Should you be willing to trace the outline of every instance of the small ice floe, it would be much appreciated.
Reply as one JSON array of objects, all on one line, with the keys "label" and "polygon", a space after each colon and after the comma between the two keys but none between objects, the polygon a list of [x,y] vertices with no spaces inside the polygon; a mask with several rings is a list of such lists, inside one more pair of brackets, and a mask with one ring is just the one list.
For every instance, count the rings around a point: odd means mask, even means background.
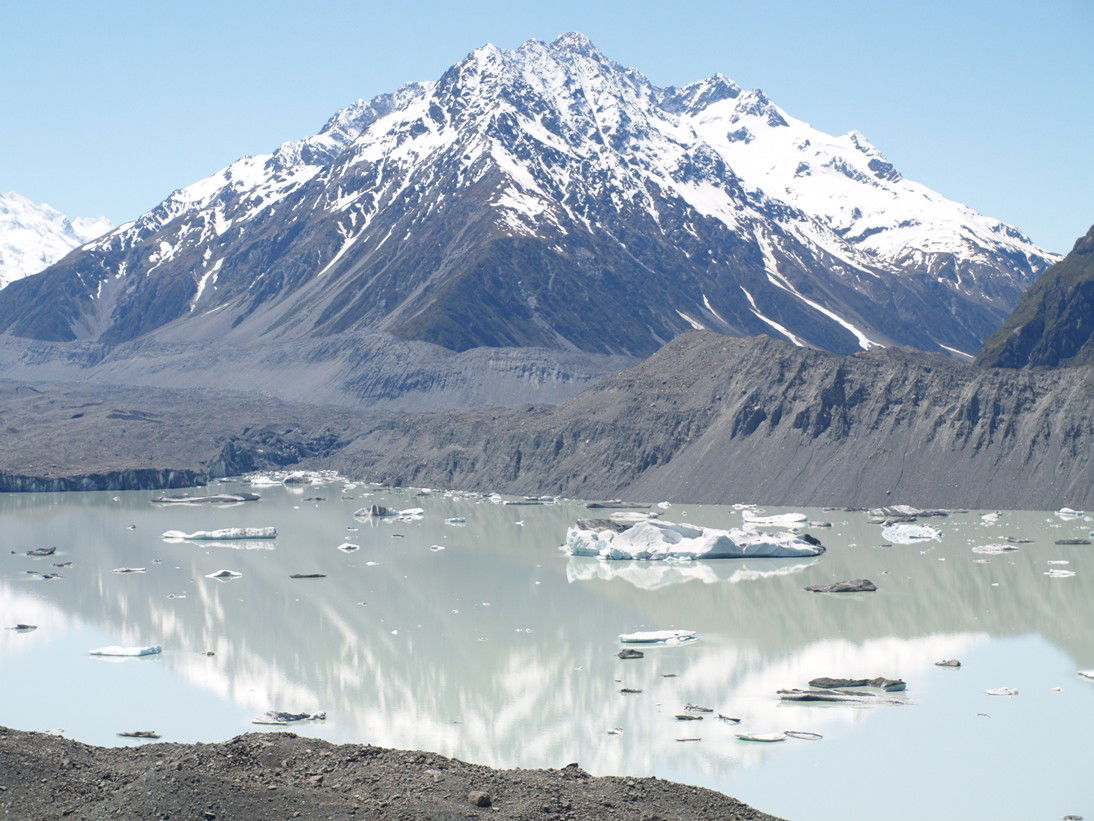
[{"label": "small ice floe", "polygon": [[882,537],[887,541],[898,544],[912,544],[924,541],[941,540],[942,535],[941,531],[928,525],[905,523],[896,523],[884,527],[881,532]]},{"label": "small ice floe", "polygon": [[424,516],[424,509],[419,507],[409,508],[398,511],[397,518],[402,522],[421,520]]},{"label": "small ice floe", "polygon": [[994,543],[989,544],[974,546],[971,551],[978,554],[983,554],[996,555],[1016,551],[1019,549],[1010,543]]},{"label": "small ice floe", "polygon": [[679,560],[700,559],[790,557],[817,556],[826,551],[814,538],[786,533],[766,533],[734,529],[728,531],[650,519],[634,524],[602,519],[579,519],[575,525],[567,529],[566,542],[561,549],[571,556],[585,556],[611,560]]},{"label": "small ice floe", "polygon": [[446,548],[442,545],[434,544],[429,546],[429,549],[433,552],[437,552],[444,551]]},{"label": "small ice floe", "polygon": [[46,557],[54,555],[57,549],[56,547],[42,547],[40,548],[34,548],[26,551],[25,555],[29,557]]},{"label": "small ice floe", "polygon": [[1080,518],[1084,515],[1084,511],[1080,510],[1076,510],[1068,507],[1063,507],[1055,512],[1055,515],[1062,520],[1072,520]]},{"label": "small ice floe", "polygon": [[675,714],[674,718],[679,721],[696,721],[703,720],[704,716],[700,715],[684,713],[679,714]]},{"label": "small ice floe", "polygon": [[823,739],[823,735],[813,732],[788,730],[784,731],[784,735],[789,738],[814,741]]},{"label": "small ice floe", "polygon": [[242,573],[235,571],[224,569],[205,575],[206,578],[214,579],[220,581],[225,581],[237,579],[242,577]]},{"label": "small ice floe", "polygon": [[142,567],[120,567],[112,569],[112,572],[119,574],[144,573],[146,572],[146,568]]},{"label": "small ice floe", "polygon": [[48,572],[44,573],[27,569],[26,574],[43,581],[53,580],[62,578],[60,574]]},{"label": "small ice floe", "polygon": [[1019,695],[1019,691],[1017,689],[1006,687],[990,689],[985,691],[987,695],[996,696],[1015,696]]},{"label": "small ice floe", "polygon": [[1074,546],[1091,545],[1091,540],[1084,538],[1066,538],[1055,540],[1054,544],[1062,546]]},{"label": "small ice floe", "polygon": [[671,503],[667,501],[662,501],[655,506],[662,510],[665,510],[671,507]]},{"label": "small ice floe", "polygon": [[1094,668],[1089,670],[1083,670],[1077,671],[1078,675],[1089,680],[1094,680]]},{"label": "small ice floe", "polygon": [[698,640],[698,635],[695,631],[685,630],[663,630],[659,631],[642,631],[630,633],[620,634],[618,638],[621,643],[628,644],[667,645],[678,645],[692,642]]},{"label": "small ice floe", "polygon": [[960,661],[956,659],[946,659],[935,662],[935,666],[950,668],[959,668],[962,666]]},{"label": "small ice floe", "polygon": [[869,691],[857,691],[842,689],[812,689],[806,690],[794,688],[790,689],[781,689],[777,691],[778,698],[783,701],[800,702],[821,702],[844,703],[873,704],[906,704],[907,702],[899,699],[886,697]]},{"label": "small ice floe", "polygon": [[467,524],[467,518],[460,516],[450,517],[444,520],[444,525],[457,526],[461,526]]},{"label": "small ice floe", "polygon": [[715,716],[719,720],[729,724],[738,724],[743,720],[738,717],[730,717],[720,713]]},{"label": "small ice floe", "polygon": [[194,505],[211,504],[232,505],[250,501],[256,501],[260,499],[259,494],[248,492],[238,492],[236,493],[226,493],[202,496],[162,496],[151,499],[152,504],[167,505]]},{"label": "small ice floe", "polygon": [[644,658],[644,653],[640,651],[630,648],[625,648],[620,650],[617,655],[620,660],[632,660]]},{"label": "small ice floe", "polygon": [[898,504],[873,509],[869,511],[870,516],[880,518],[901,518],[908,519],[934,517],[944,517],[949,515],[949,511],[940,509],[921,509],[910,505]]},{"label": "small ice floe", "polygon": [[1076,571],[1058,568],[1052,568],[1042,573],[1049,578],[1068,578],[1076,576]]},{"label": "small ice floe", "polygon": [[623,728],[619,727],[615,727],[607,730],[607,735],[620,735],[624,733]]},{"label": "small ice floe", "polygon": [[162,650],[161,646],[157,645],[149,646],[108,646],[90,650],[89,654],[95,656],[118,657],[139,657],[160,654]]},{"label": "small ice floe", "polygon": [[807,592],[834,593],[875,592],[878,588],[873,582],[867,579],[856,579],[854,580],[837,582],[826,585],[811,585],[804,588]]},{"label": "small ice floe", "polygon": [[616,522],[635,523],[644,522],[654,518],[658,518],[661,514],[654,512],[630,511],[614,511],[609,514],[609,519]]},{"label": "small ice floe", "polygon": [[768,743],[781,742],[786,740],[786,735],[782,733],[759,734],[755,733],[737,733],[736,738],[742,741]]},{"label": "small ice floe", "polygon": [[1065,566],[1071,563],[1067,560],[1048,560],[1046,564],[1053,566]]},{"label": "small ice floe", "polygon": [[289,576],[290,579],[315,579],[326,578],[326,574],[318,573],[294,573]]},{"label": "small ice floe", "polygon": [[337,549],[343,552],[347,553],[356,551],[360,549],[360,545],[353,543],[345,542],[337,547]]},{"label": "small ice floe", "polygon": [[37,629],[37,625],[34,625],[22,623],[18,623],[4,629],[20,633],[31,632]]},{"label": "small ice floe", "polygon": [[906,690],[906,683],[901,679],[891,679],[880,677],[869,679],[862,678],[858,679],[844,678],[820,677],[809,681],[810,687],[825,689],[860,687],[870,687],[884,690],[888,692],[897,692]]},{"label": "small ice floe", "polygon": [[986,524],[993,524],[999,521],[1002,514],[999,512],[991,512],[980,515],[980,517],[982,522]]},{"label": "small ice floe", "polygon": [[117,733],[118,737],[143,739],[160,739],[161,735],[151,730],[134,730],[130,731],[122,731]]},{"label": "small ice floe", "polygon": [[677,742],[701,742],[702,739],[699,737],[678,737],[674,739]]},{"label": "small ice floe", "polygon": [[277,530],[273,527],[240,527],[211,530],[201,530],[190,533],[176,530],[165,531],[161,537],[166,541],[201,540],[220,540],[273,539],[277,537]]},{"label": "small ice floe", "polygon": [[742,519],[746,529],[758,527],[778,527],[791,528],[796,527],[807,520],[807,515],[800,513],[788,513],[763,516],[746,509],[742,512]]},{"label": "small ice floe", "polygon": [[620,693],[625,695],[636,694],[640,694],[643,692],[641,689],[629,688],[621,688]]},{"label": "small ice floe", "polygon": [[689,703],[685,705],[684,710],[693,713],[711,713],[715,712],[712,708]]},{"label": "small ice floe", "polygon": [[293,712],[270,710],[253,719],[251,723],[263,725],[284,725],[298,722],[324,720],[326,719],[326,712],[322,711],[314,713],[300,712]]}]

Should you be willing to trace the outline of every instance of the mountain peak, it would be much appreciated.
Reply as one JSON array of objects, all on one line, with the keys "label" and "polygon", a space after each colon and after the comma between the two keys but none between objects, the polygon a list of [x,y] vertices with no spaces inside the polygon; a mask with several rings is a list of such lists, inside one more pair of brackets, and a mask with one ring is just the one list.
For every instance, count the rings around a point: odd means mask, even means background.
[{"label": "mountain peak", "polygon": [[559,35],[551,44],[556,50],[572,52],[587,55],[591,52],[599,52],[589,38],[581,32],[571,31]]}]

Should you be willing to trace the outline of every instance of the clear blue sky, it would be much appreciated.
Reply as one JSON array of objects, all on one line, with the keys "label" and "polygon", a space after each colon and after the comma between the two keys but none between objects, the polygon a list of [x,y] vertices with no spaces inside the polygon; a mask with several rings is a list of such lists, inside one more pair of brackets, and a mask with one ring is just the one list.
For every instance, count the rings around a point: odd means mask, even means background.
[{"label": "clear blue sky", "polygon": [[175,2],[0,0],[0,190],[15,190],[74,215],[104,215],[120,223],[151,207],[172,190],[207,175],[241,155],[269,151],[281,142],[315,132],[338,107],[414,80],[432,79],[484,41],[510,48],[529,38],[549,39],[566,30],[582,30],[611,58],[639,69],[658,85],[681,84],[720,71],[745,86],[761,87],[788,112],[834,134],[857,127],[909,177],[1017,226],[1051,249],[1064,250],[1094,222],[1094,0],[871,0],[731,0],[656,2],[360,2],[251,0]]}]

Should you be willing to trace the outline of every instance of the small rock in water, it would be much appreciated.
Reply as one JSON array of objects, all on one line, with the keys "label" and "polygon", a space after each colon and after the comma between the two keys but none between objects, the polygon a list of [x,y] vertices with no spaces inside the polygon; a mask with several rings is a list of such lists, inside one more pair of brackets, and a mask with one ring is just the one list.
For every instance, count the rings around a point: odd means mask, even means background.
[{"label": "small rock in water", "polygon": [[838,582],[828,585],[813,585],[803,588],[807,591],[812,592],[834,593],[855,592],[874,592],[878,589],[872,581],[865,579],[854,579],[856,580]]},{"label": "small rock in water", "polygon": [[644,658],[644,653],[640,651],[629,648],[624,648],[618,652],[618,658],[625,660]]},{"label": "small rock in water", "polygon": [[56,553],[56,547],[44,547],[42,548],[34,548],[26,551],[26,555],[30,557],[45,557],[53,555]]},{"label": "small rock in water", "polygon": [[962,666],[960,661],[956,659],[948,659],[935,662],[935,666],[945,667],[950,668],[959,668]]},{"label": "small rock in water", "polygon": [[853,687],[870,687],[882,689],[888,692],[905,691],[906,683],[900,679],[893,680],[881,677],[870,679],[859,679],[820,677],[808,681],[811,687],[826,689]]},{"label": "small rock in water", "polygon": [[684,713],[675,715],[675,719],[681,721],[686,721],[703,720],[703,716],[701,715],[688,714]]},{"label": "small rock in water", "polygon": [[609,729],[607,732],[608,735],[621,735],[623,732],[623,728],[619,727],[614,727],[616,728]]},{"label": "small rock in water", "polygon": [[481,807],[483,808],[492,806],[492,799],[490,795],[483,791],[471,791],[468,795],[468,801],[472,806]]},{"label": "small rock in water", "polygon": [[1090,545],[1092,544],[1091,540],[1082,538],[1067,538],[1063,539],[1055,540],[1055,544],[1065,546],[1072,545],[1076,546],[1081,545]]}]

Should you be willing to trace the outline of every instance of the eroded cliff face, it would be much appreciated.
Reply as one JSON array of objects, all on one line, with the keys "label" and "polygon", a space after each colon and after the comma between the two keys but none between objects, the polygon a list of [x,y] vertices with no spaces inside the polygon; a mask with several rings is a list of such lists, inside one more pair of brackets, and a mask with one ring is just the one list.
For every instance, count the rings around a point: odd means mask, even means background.
[{"label": "eroded cliff face", "polygon": [[519,493],[720,503],[750,501],[772,504],[871,505],[894,501],[931,506],[1032,508],[1087,507],[1094,503],[1094,472],[1090,444],[1094,436],[1094,368],[1018,371],[978,368],[942,358],[884,349],[844,358],[763,337],[737,339],[697,331],[680,337],[641,365],[608,378],[564,404],[426,413],[382,413],[183,391],[127,389],[123,397],[96,386],[10,386],[0,393],[0,407],[13,433],[0,442],[0,472],[47,480],[41,488],[25,478],[26,489],[54,489],[48,481],[83,481],[90,473],[122,475],[150,467],[167,475],[217,476],[270,467],[334,467],[353,477],[384,482]]}]

